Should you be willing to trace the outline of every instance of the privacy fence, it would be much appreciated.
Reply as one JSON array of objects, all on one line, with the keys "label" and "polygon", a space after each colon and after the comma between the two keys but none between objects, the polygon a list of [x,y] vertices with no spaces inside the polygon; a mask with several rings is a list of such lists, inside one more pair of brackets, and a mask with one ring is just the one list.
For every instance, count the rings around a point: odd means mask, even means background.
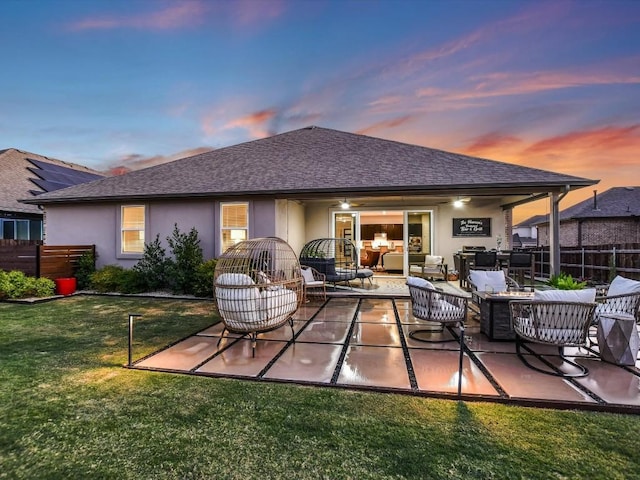
[{"label": "privacy fence", "polygon": [[30,276],[43,277],[53,279],[73,276],[79,259],[83,254],[90,252],[95,256],[95,245],[68,245],[58,246],[42,245],[38,242],[17,240],[0,240],[0,270],[19,270]]},{"label": "privacy fence", "polygon": [[[605,245],[579,247],[561,248],[560,255],[560,263],[561,271],[570,274],[575,277],[591,280],[598,283],[607,283],[617,275],[640,280],[640,243],[631,243],[629,244]],[[540,247],[532,249],[535,259],[535,270],[537,276],[548,278],[550,274],[550,255],[548,247]]]}]

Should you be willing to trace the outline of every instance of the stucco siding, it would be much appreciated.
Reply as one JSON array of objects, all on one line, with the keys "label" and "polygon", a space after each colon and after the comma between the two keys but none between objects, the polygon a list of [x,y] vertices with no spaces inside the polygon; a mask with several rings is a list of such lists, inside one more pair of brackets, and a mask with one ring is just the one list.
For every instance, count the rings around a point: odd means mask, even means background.
[{"label": "stucco siding", "polygon": [[69,206],[50,205],[46,207],[46,245],[96,245],[97,259],[96,263],[98,267],[110,264],[118,263],[116,257],[117,206],[108,204],[95,205]]},{"label": "stucco siding", "polygon": [[197,230],[203,252],[204,259],[213,258],[218,235],[215,228],[214,219],[214,202],[210,200],[203,200],[199,201],[167,202],[153,202],[148,205],[148,213],[146,239],[147,243],[155,240],[156,235],[159,235],[160,240],[169,254],[169,249],[166,238],[171,235],[176,223],[181,233],[188,233],[193,227]]}]

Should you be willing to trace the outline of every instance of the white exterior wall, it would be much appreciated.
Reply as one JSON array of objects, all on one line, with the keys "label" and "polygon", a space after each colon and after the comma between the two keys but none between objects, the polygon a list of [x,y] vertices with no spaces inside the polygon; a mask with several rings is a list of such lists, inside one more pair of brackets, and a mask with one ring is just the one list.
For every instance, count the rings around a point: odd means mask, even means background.
[{"label": "white exterior wall", "polygon": [[276,236],[286,241],[298,255],[305,243],[305,211],[304,207],[300,202],[285,200],[276,200],[275,204],[276,216]]},{"label": "white exterior wall", "polygon": [[[497,248],[497,235],[502,236],[502,249],[506,249],[504,232],[505,228],[504,216],[499,201],[492,205],[480,207],[473,207],[473,200],[460,208],[456,208],[451,205],[442,205],[434,227],[436,239],[434,253],[445,257],[445,261],[452,270],[454,263],[453,255],[466,246],[484,246],[488,249]],[[491,218],[491,237],[453,237],[453,218]]]}]

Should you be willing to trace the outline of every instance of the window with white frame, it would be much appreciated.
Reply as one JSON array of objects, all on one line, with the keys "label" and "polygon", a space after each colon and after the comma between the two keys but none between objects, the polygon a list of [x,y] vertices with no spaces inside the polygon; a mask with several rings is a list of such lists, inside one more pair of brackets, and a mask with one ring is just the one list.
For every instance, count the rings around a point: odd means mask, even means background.
[{"label": "window with white frame", "polygon": [[221,203],[221,251],[224,252],[230,247],[239,242],[248,239],[248,203]]},{"label": "window with white frame", "polygon": [[121,253],[126,254],[142,254],[144,251],[145,237],[145,207],[140,205],[121,206]]}]

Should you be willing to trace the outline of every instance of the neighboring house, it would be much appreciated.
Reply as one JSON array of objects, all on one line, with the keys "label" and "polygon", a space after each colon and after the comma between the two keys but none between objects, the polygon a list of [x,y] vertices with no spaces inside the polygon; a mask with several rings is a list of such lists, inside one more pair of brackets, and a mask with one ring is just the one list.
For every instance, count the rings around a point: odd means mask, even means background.
[{"label": "neighboring house", "polygon": [[[231,245],[243,239],[272,236],[283,238],[298,252],[311,239],[336,236],[350,238],[360,246],[369,239],[400,257],[402,272],[408,272],[408,252],[444,255],[452,265],[454,253],[468,245],[482,245],[495,249],[498,237],[510,239],[512,207],[544,197],[558,198],[563,191],[592,185],[598,181],[319,127],[308,127],[297,130],[208,152],[191,157],[42,195],[26,203],[44,205],[47,216],[47,244],[96,244],[99,266],[115,263],[130,267],[141,258],[145,242],[151,242],[158,234],[163,244],[176,223],[182,232],[197,228],[205,258],[217,257]],[[398,220],[383,221],[388,215]]]},{"label": "neighboring house", "polygon": [[[615,187],[598,194],[595,190],[593,197],[568,208],[560,212],[560,246],[565,247],[575,247],[614,244],[640,243],[640,186],[633,187]],[[539,245],[544,246],[549,245],[549,219],[545,216],[538,224]]]},{"label": "neighboring house", "polygon": [[517,248],[527,248],[536,247],[538,244],[538,239],[537,224],[544,221],[548,221],[547,216],[545,215],[535,215],[513,226],[512,233],[512,247]]},{"label": "neighboring house", "polygon": [[43,211],[36,205],[19,202],[19,200],[37,196],[44,193],[105,177],[100,173],[82,166],[15,149],[0,150],[0,239],[21,240],[43,240]]}]

